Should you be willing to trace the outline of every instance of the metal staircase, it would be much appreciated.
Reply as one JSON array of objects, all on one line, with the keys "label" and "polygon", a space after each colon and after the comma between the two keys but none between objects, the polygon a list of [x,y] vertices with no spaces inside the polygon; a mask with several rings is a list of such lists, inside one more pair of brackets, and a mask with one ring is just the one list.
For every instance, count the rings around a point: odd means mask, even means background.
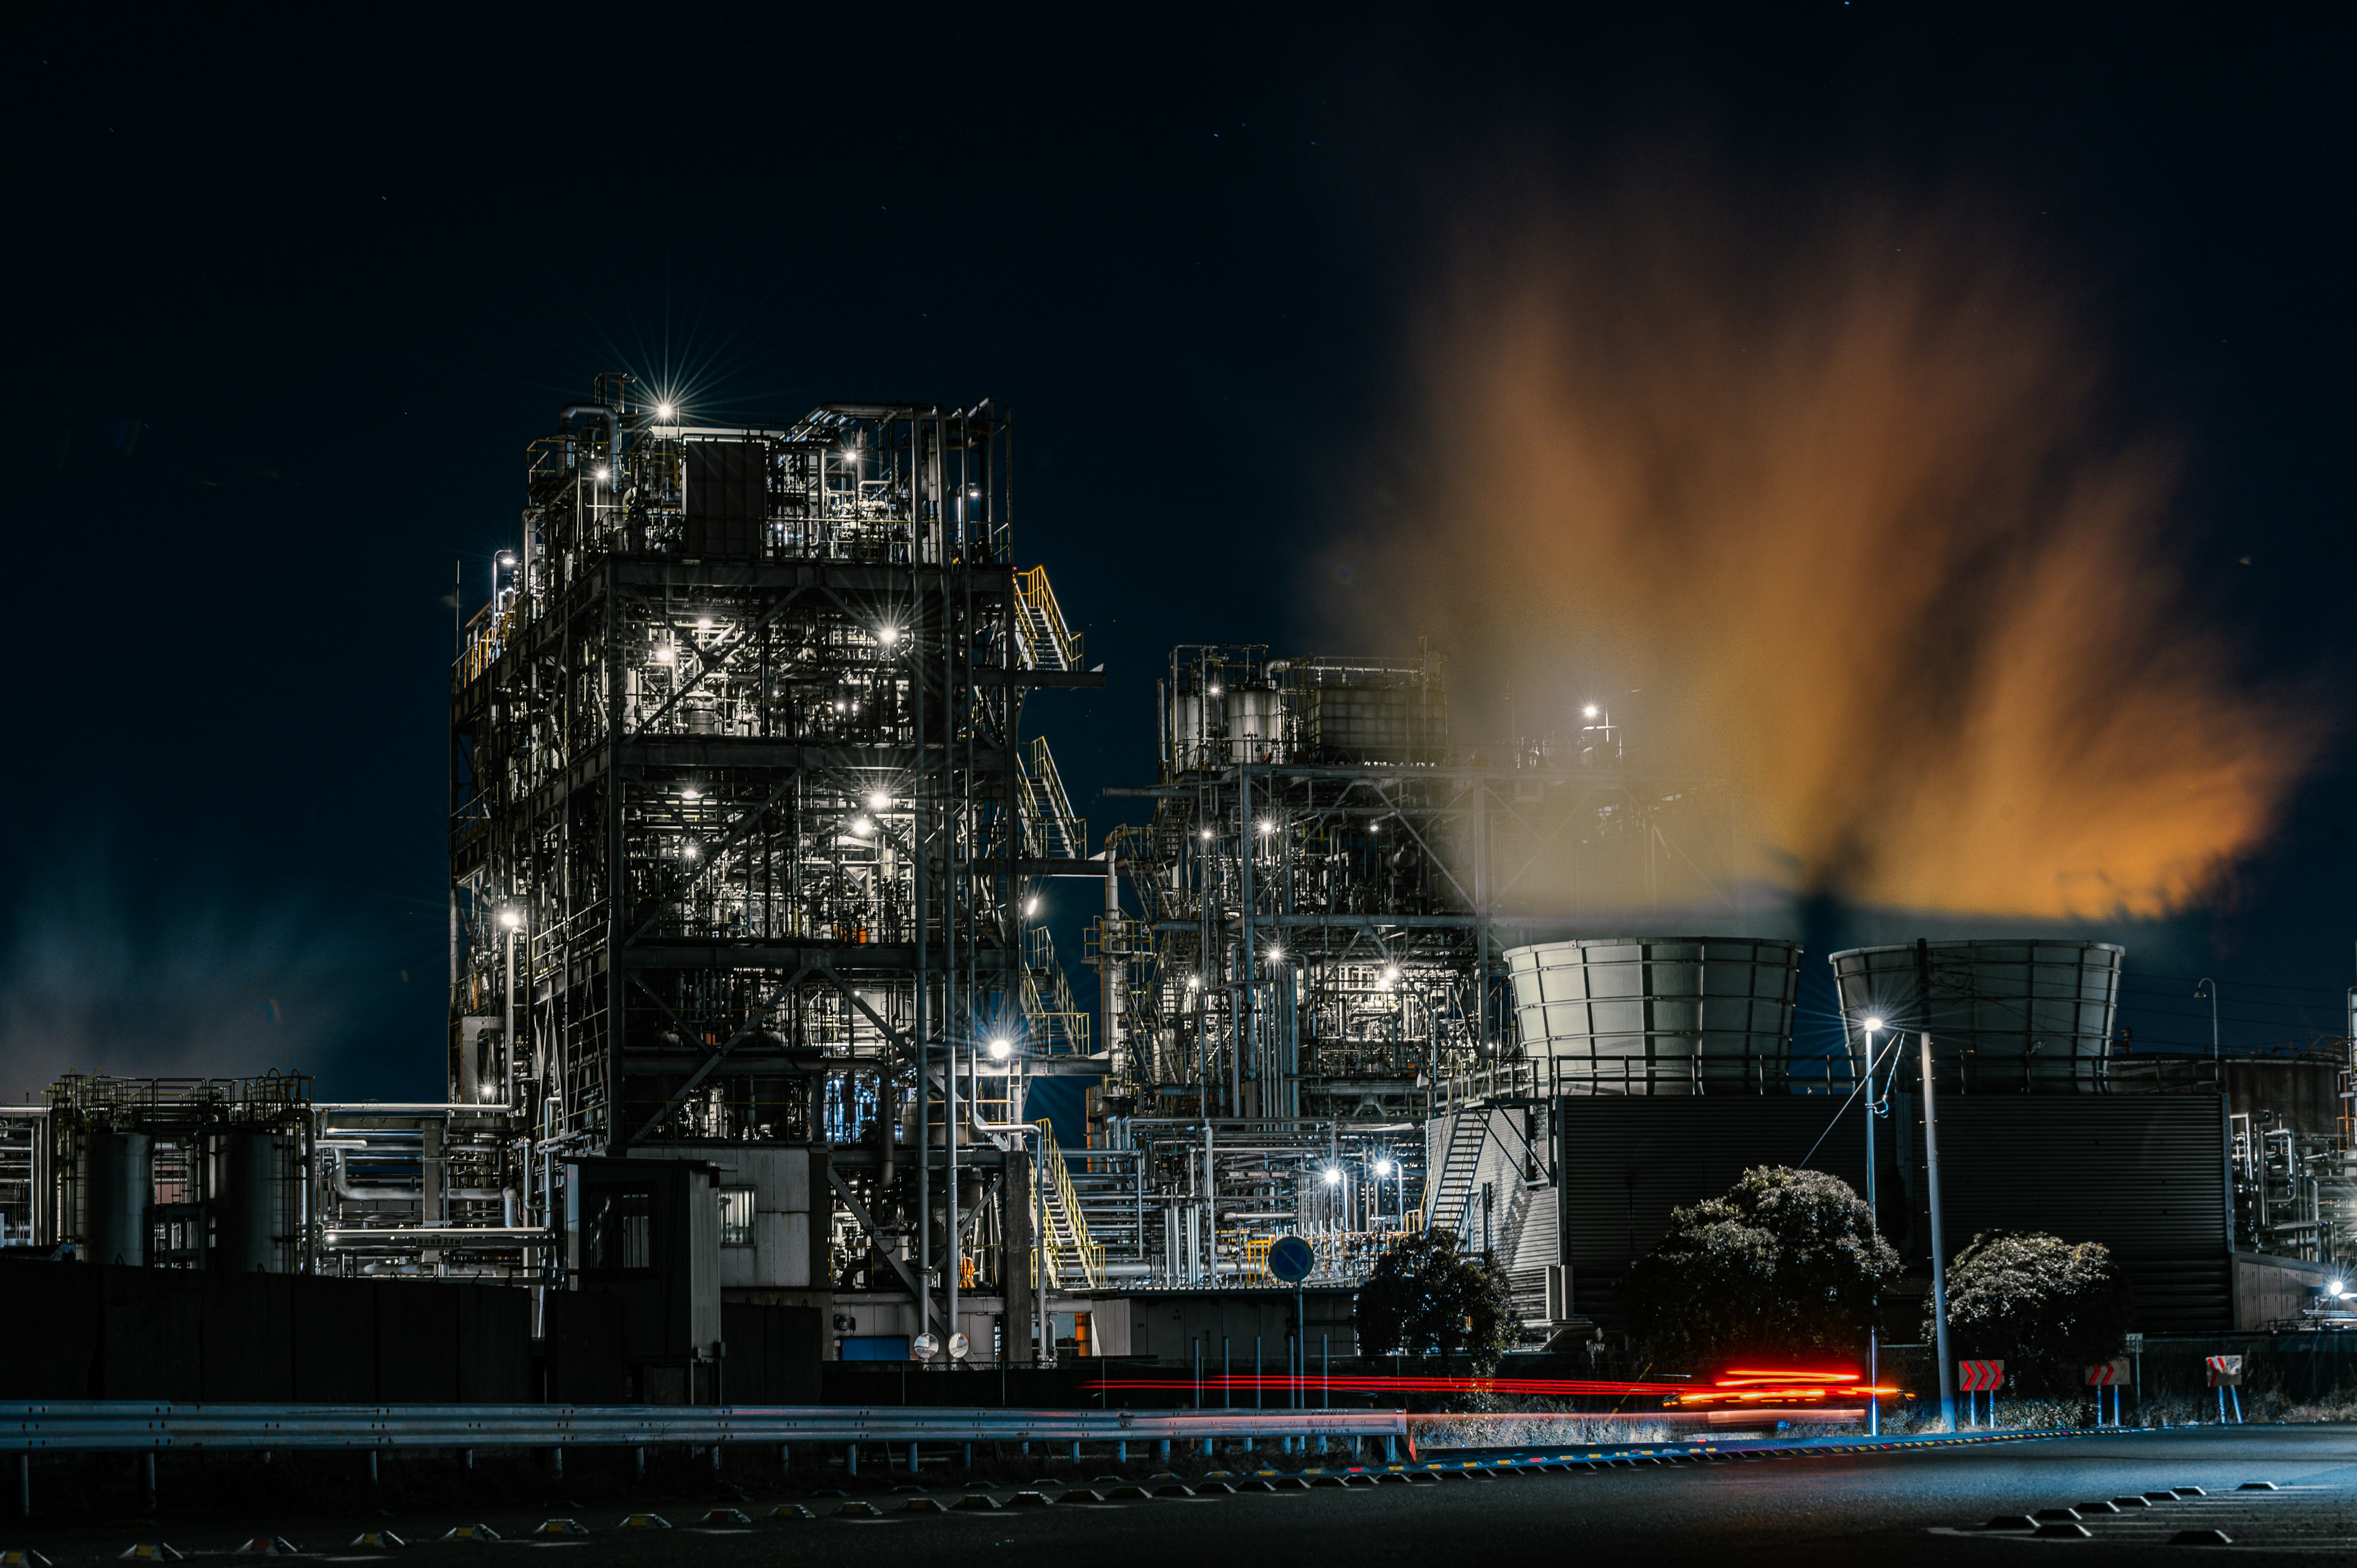
[{"label": "metal staircase", "polygon": [[1145,1261],[1144,1214],[1139,1199],[1138,1183],[1135,1169],[1094,1168],[1088,1151],[1076,1151],[1068,1165],[1071,1185],[1077,1197],[1082,1227],[1098,1251],[1101,1262],[1104,1257],[1138,1262]]},{"label": "metal staircase", "polygon": [[1488,1113],[1481,1111],[1451,1112],[1438,1120],[1447,1122],[1437,1157],[1428,1157],[1423,1217],[1425,1229],[1447,1229],[1456,1233],[1460,1251],[1478,1244],[1478,1238],[1468,1235],[1466,1219],[1476,1194],[1475,1179],[1487,1134]]},{"label": "metal staircase", "polygon": [[1018,755],[1017,768],[1024,791],[1026,852],[1036,857],[1077,860],[1089,858],[1087,823],[1074,811],[1044,735],[1029,742],[1028,763]]},{"label": "metal staircase", "polygon": [[[1039,1133],[1042,1231],[1035,1254],[1049,1288],[1067,1291],[1100,1288],[1103,1281],[1103,1249],[1092,1240],[1082,1206],[1049,1122],[1044,1118],[1034,1123]],[[1035,1287],[1039,1274],[1035,1269]]]},{"label": "metal staircase", "polygon": [[1025,931],[1025,961],[1021,983],[1021,1004],[1034,1048],[1045,1054],[1090,1054],[1092,1015],[1079,1005],[1069,986],[1068,976],[1057,957],[1051,932],[1046,926],[1036,926]]},{"label": "metal staircase", "polygon": [[1015,574],[1018,642],[1024,667],[1075,672],[1082,668],[1082,638],[1068,628],[1043,566]]}]

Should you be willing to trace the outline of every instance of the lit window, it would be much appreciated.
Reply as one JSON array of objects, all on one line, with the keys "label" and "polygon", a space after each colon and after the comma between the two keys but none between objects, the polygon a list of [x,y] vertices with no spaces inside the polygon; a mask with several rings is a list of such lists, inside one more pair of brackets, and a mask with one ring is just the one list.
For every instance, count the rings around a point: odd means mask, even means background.
[{"label": "lit window", "polygon": [[754,1223],[756,1209],[756,1190],[751,1187],[725,1187],[718,1190],[720,1205],[720,1241],[725,1246],[750,1246],[754,1244]]}]

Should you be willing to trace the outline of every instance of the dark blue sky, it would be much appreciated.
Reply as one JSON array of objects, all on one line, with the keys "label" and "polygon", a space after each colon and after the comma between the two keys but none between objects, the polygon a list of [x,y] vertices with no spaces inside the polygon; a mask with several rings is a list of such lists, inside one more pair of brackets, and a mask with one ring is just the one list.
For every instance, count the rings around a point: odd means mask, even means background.
[{"label": "dark blue sky", "polygon": [[[2179,434],[2191,465],[2179,514],[2198,590],[2268,671],[2318,674],[2334,703],[2351,655],[2348,467],[2348,25],[2325,9],[2181,23],[2173,12],[1816,5],[1773,8],[1188,10],[1136,28],[1109,16],[789,10],[757,20],[557,13],[532,30],[379,13],[328,27],[46,16],[7,45],[14,322],[8,396],[25,447],[8,526],[16,667],[0,872],[0,1094],[33,1089],[69,1064],[167,1071],[311,1067],[336,1094],[436,1094],[445,937],[441,822],[452,562],[472,606],[517,513],[522,446],[603,368],[681,379],[702,407],[784,416],[833,398],[1001,399],[1017,411],[1018,553],[1045,563],[1112,686],[1039,709],[1097,831],[1116,818],[1094,790],[1151,771],[1153,675],[1175,641],[1321,641],[1308,581],[1320,551],[1351,530],[1352,476],[1398,394],[1399,338],[1458,193],[1523,167],[1572,184],[1667,148],[1793,191],[1860,181],[1904,197],[1966,191],[2102,290],[2133,415]],[[2352,957],[2350,756],[2341,747],[2222,906],[2130,938],[2155,1039],[2208,1037],[2180,973],[2225,983],[2228,1040],[2275,1041],[2334,1026]]]}]

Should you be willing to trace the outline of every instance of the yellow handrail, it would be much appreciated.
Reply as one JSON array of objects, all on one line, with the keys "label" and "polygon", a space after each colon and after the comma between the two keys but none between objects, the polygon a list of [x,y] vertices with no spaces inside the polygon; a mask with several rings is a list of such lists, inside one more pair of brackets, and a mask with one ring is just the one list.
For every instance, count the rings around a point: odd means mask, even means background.
[{"label": "yellow handrail", "polygon": [[[1021,632],[1027,644],[1033,639],[1032,616],[1036,615],[1064,670],[1077,671],[1082,668],[1082,635],[1070,631],[1042,565],[1015,575],[1016,596],[1023,610]],[[1036,668],[1039,663],[1036,646],[1033,650],[1032,663]]]},{"label": "yellow handrail", "polygon": [[[1103,1248],[1091,1240],[1067,1166],[1047,1118],[1034,1122],[1039,1133],[1039,1147],[1046,1175],[1054,1187],[1071,1232],[1072,1250],[1076,1252],[1082,1281],[1085,1288],[1101,1288],[1103,1278]],[[1067,1288],[1055,1256],[1062,1247],[1047,1245],[1053,1237],[1042,1236],[1033,1253],[1045,1266],[1050,1284],[1057,1288]],[[1053,1219],[1043,1213],[1043,1228],[1052,1230]],[[1036,1289],[1039,1271],[1035,1267],[1034,1283]]]}]

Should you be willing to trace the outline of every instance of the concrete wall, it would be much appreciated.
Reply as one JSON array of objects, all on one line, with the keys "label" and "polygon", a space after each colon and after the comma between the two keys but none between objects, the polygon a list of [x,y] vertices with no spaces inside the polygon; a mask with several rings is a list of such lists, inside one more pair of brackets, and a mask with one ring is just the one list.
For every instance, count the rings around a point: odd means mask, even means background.
[{"label": "concrete wall", "polygon": [[2261,1332],[2281,1327],[2297,1328],[2301,1326],[2305,1310],[2315,1304],[2319,1291],[2341,1274],[2330,1264],[2241,1251],[2234,1255],[2234,1328],[2244,1331]]},{"label": "concrete wall", "polygon": [[[1232,1371],[1251,1371],[1255,1337],[1259,1340],[1264,1371],[1280,1374],[1285,1370],[1287,1341],[1295,1331],[1296,1293],[1282,1288],[1157,1292],[1129,1296],[1059,1299],[1054,1305],[1059,1311],[1090,1310],[1100,1355],[1147,1357],[1166,1365],[1192,1365],[1197,1344],[1202,1345],[1206,1370],[1218,1370],[1224,1339]],[[1357,1353],[1353,1318],[1355,1292],[1325,1287],[1301,1293],[1310,1369],[1318,1368],[1323,1336],[1326,1353],[1338,1359]]]}]

